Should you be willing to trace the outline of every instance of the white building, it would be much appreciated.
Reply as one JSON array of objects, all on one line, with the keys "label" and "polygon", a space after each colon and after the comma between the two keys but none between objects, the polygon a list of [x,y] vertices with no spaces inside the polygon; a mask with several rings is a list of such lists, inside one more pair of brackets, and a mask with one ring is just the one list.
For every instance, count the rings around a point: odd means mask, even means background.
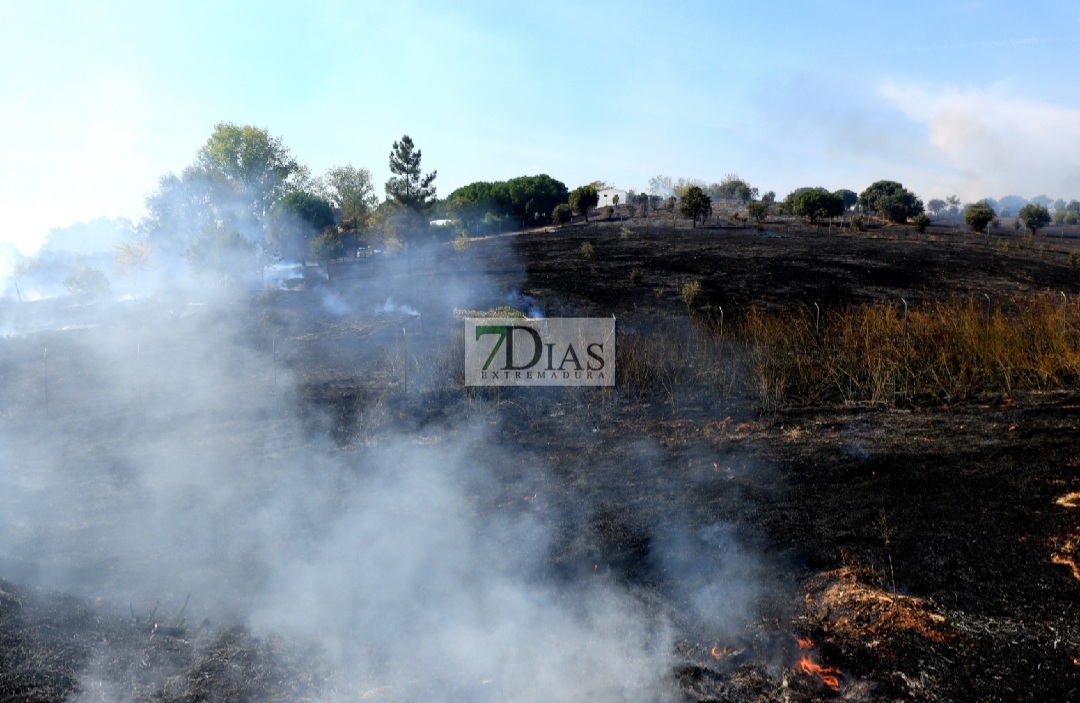
[{"label": "white building", "polygon": [[598,200],[597,207],[601,208],[615,205],[614,198],[618,195],[618,205],[624,205],[628,204],[628,191],[614,188],[606,188],[598,191]]}]

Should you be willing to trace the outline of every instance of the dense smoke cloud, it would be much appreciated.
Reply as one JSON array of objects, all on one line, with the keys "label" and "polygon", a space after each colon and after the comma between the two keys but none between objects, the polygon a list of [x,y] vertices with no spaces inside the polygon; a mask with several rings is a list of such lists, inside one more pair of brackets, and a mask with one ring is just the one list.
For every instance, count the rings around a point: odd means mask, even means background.
[{"label": "dense smoke cloud", "polygon": [[[372,446],[339,447],[323,430],[322,410],[305,405],[277,340],[304,336],[287,321],[267,332],[265,296],[227,286],[167,289],[156,271],[146,297],[124,303],[88,302],[79,308],[93,324],[69,328],[70,310],[53,305],[55,317],[9,341],[0,382],[6,388],[0,437],[0,576],[100,599],[105,608],[146,614],[160,600],[162,612],[177,612],[189,593],[188,622],[248,623],[256,633],[316,644],[340,678],[360,692],[386,687],[386,698],[450,697],[477,700],[657,700],[671,667],[674,613],[614,571],[552,569],[553,542],[569,525],[586,523],[593,504],[565,505],[535,493],[553,467],[501,444],[492,426],[463,414],[435,430],[391,429]],[[277,293],[281,306],[300,306],[303,319],[370,321],[396,315],[403,325],[421,325],[420,315],[451,320],[452,307],[481,308],[513,302],[531,314],[542,314],[542,303],[517,288],[506,289],[464,267],[457,275],[421,276],[407,273],[424,255],[413,260],[387,258],[375,275],[339,285],[308,278],[305,291]],[[646,523],[653,535],[652,566],[674,584],[671,591],[711,633],[738,631],[754,607],[754,559],[738,552],[733,532]],[[383,344],[357,340],[346,359],[311,358],[312,366],[346,368],[389,351]],[[450,368],[460,364],[460,347],[436,350]],[[642,449],[641,473],[659,471]]]}]

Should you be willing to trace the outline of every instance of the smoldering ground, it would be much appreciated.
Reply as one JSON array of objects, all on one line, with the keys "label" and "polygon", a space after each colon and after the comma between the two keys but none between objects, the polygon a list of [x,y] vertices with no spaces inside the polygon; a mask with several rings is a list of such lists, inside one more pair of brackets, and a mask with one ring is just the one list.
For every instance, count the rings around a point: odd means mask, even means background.
[{"label": "smoldering ground", "polygon": [[[593,528],[613,503],[603,489],[577,497],[536,490],[556,471],[589,472],[589,458],[567,458],[564,466],[500,440],[498,402],[463,393],[448,402],[437,373],[414,370],[411,389],[397,386],[403,331],[414,358],[431,343],[431,368],[459,367],[461,350],[452,343],[452,309],[501,304],[511,292],[479,274],[483,265],[438,276],[423,255],[368,265],[364,277],[334,279],[295,293],[254,294],[228,289],[198,299],[163,293],[101,312],[93,325],[75,330],[52,329],[5,341],[0,432],[0,575],[12,581],[56,589],[93,601],[103,614],[171,624],[183,608],[184,636],[211,652],[234,624],[312,651],[329,673],[319,682],[306,681],[303,695],[330,698],[510,700],[653,700],[667,696],[678,621],[695,620],[716,637],[734,638],[752,616],[758,588],[756,556],[738,546],[739,536],[721,525],[703,528],[652,516],[618,501],[619,524],[633,524],[642,536],[641,578],[610,551],[589,545]],[[326,428],[342,424],[336,410],[312,404],[304,389],[333,384],[358,367],[389,381],[396,391],[382,399],[381,432],[369,442],[342,441]],[[84,696],[131,698],[130,670],[101,665],[118,657],[103,640],[80,666]],[[636,482],[661,470],[643,448],[626,476]],[[439,423],[427,426],[414,410],[434,397],[447,406]],[[604,569],[588,561],[596,554],[608,558]],[[526,412],[551,412],[541,401]]]}]

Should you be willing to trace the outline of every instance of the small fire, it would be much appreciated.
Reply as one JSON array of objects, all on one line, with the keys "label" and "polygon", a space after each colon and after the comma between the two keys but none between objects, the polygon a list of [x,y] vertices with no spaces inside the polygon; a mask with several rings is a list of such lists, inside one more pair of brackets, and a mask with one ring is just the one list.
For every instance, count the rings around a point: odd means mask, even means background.
[{"label": "small fire", "polygon": [[812,640],[808,639],[804,639],[796,638],[799,649],[804,650],[813,648],[814,644]]},{"label": "small fire", "polygon": [[734,651],[733,647],[725,646],[723,647],[715,646],[711,648],[710,653],[713,658],[719,660],[724,657],[732,655]]},{"label": "small fire", "polygon": [[840,677],[842,674],[839,669],[832,667],[824,667],[815,663],[810,655],[804,655],[800,660],[797,666],[797,669],[809,675],[817,676],[825,684],[835,691],[839,691]]}]

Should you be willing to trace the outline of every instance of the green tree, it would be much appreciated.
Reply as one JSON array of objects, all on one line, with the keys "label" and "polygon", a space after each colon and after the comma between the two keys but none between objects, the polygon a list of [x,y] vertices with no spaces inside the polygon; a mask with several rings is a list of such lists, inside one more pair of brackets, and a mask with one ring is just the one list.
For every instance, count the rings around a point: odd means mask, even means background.
[{"label": "green tree", "polygon": [[430,207],[436,195],[436,189],[433,184],[438,171],[422,174],[421,166],[422,152],[416,148],[412,140],[408,135],[404,135],[400,141],[394,141],[389,157],[389,168],[394,175],[385,183],[385,191],[387,198],[399,206],[415,213],[422,213]]},{"label": "green tree", "polygon": [[832,218],[843,214],[844,206],[842,197],[821,187],[801,188],[790,193],[785,200],[784,211],[795,216],[807,219],[810,223],[814,223],[820,218]]},{"label": "green tree", "polygon": [[699,218],[703,225],[711,213],[711,199],[698,185],[691,185],[686,190],[680,201],[680,210],[682,214],[692,220],[692,227],[695,228]]},{"label": "green tree", "polygon": [[850,209],[856,205],[858,201],[858,195],[853,191],[846,189],[839,189],[833,194],[841,198],[845,211]]},{"label": "green tree", "polygon": [[195,168],[212,179],[221,179],[228,183],[241,199],[246,201],[251,214],[260,221],[276,201],[293,189],[289,179],[306,178],[306,171],[292,157],[280,138],[271,136],[267,130],[247,125],[240,126],[224,122],[216,125],[208,141],[197,153]]},{"label": "green tree", "polygon": [[963,214],[964,220],[974,232],[983,232],[986,227],[995,219],[996,213],[987,201],[980,201],[965,207]]},{"label": "green tree", "polygon": [[1029,203],[1020,209],[1018,215],[1019,219],[1033,236],[1039,229],[1051,223],[1051,216],[1047,208],[1043,204]]},{"label": "green tree", "polygon": [[758,197],[758,189],[750,185],[736,174],[726,174],[720,183],[715,183],[707,187],[707,194],[716,199],[731,200],[742,202],[750,202]]},{"label": "green tree", "polygon": [[572,218],[572,210],[570,205],[566,203],[561,203],[554,208],[551,217],[552,221],[560,226],[570,222]]},{"label": "green tree", "polygon": [[769,212],[769,203],[765,201],[750,203],[747,206],[748,216],[757,224],[761,224],[767,219]]},{"label": "green tree", "polygon": [[914,223],[918,232],[923,234],[931,222],[930,218],[925,213],[921,213],[914,218]]},{"label": "green tree", "polygon": [[931,199],[926,205],[926,209],[933,215],[937,215],[945,211],[947,206],[943,200],[939,199]]},{"label": "green tree", "polygon": [[340,208],[343,228],[359,233],[368,227],[372,216],[379,203],[370,172],[367,168],[356,168],[350,165],[329,168],[322,178],[318,195],[336,204]]},{"label": "green tree", "polygon": [[903,223],[923,212],[923,205],[920,199],[902,186],[899,182],[883,180],[874,183],[865,190],[859,196],[858,204],[867,212],[878,213],[883,217],[894,223]]},{"label": "green tree", "polygon": [[295,192],[287,195],[273,205],[267,219],[267,227],[268,241],[278,255],[285,259],[303,262],[312,249],[310,243],[335,225],[333,211],[328,201],[314,194],[303,192]]},{"label": "green tree", "polygon": [[951,215],[957,215],[960,211],[960,198],[956,195],[946,196],[945,202],[946,204],[946,212]]},{"label": "green tree", "polygon": [[[298,190],[308,179],[306,169],[297,164],[279,138],[271,136],[265,129],[219,122],[205,144],[197,151],[195,162],[183,170],[180,176],[170,173],[160,178],[157,189],[146,199],[147,215],[140,226],[157,253],[166,259],[182,257],[195,267],[212,267],[220,265],[238,265],[245,269],[254,262],[247,260],[247,253],[253,257],[265,240],[264,219],[273,203],[287,193]],[[243,237],[250,246],[239,246],[236,237]]]},{"label": "green tree", "polygon": [[588,221],[588,209],[597,205],[598,201],[598,194],[596,188],[590,184],[578,187],[570,193],[568,197],[570,206],[575,214],[583,214],[587,223]]}]

